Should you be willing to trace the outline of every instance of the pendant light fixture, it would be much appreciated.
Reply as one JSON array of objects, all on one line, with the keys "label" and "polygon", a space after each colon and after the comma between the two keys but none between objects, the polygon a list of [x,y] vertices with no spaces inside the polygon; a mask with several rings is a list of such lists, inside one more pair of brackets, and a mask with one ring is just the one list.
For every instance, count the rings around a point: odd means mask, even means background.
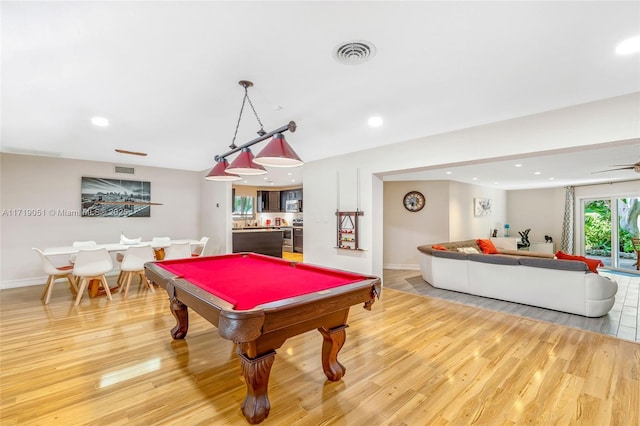
[{"label": "pendant light fixture", "polygon": [[[248,95],[248,88],[253,86],[252,81],[242,80],[238,83],[244,88],[245,92],[233,139],[228,152],[215,156],[216,165],[206,177],[207,180],[222,181],[233,181],[242,179],[239,175],[257,175],[266,174],[267,170],[262,166],[283,167],[295,167],[300,166],[304,163],[286,141],[282,133],[286,131],[295,132],[296,128],[296,123],[292,121],[286,125],[268,133],[264,131],[263,126]],[[236,146],[235,141],[246,101],[248,101],[260,126],[258,133],[259,137],[240,146]],[[250,149],[251,146],[264,140],[274,137],[265,148],[255,158]],[[239,155],[229,164],[226,157],[240,151]]]},{"label": "pendant light fixture", "polygon": [[299,157],[286,141],[284,137],[281,133],[277,133],[267,145],[254,159],[254,163],[261,165],[276,167],[297,167],[303,165],[302,161]]},{"label": "pendant light fixture", "polygon": [[227,173],[226,170],[229,166],[227,159],[222,158],[216,161],[216,165],[214,167],[204,179],[218,181],[235,181],[243,179],[240,176]]},{"label": "pendant light fixture", "polygon": [[234,174],[243,175],[258,175],[267,174],[267,170],[261,165],[257,164],[252,160],[254,160],[254,156],[250,149],[251,148],[242,148],[240,153],[233,161],[229,166],[225,172]]}]

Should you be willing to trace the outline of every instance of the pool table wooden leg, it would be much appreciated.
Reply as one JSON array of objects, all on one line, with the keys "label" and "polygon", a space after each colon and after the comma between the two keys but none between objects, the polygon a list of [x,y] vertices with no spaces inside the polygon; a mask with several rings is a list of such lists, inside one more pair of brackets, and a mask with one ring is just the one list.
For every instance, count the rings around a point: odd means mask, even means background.
[{"label": "pool table wooden leg", "polygon": [[174,339],[184,339],[187,334],[189,324],[188,311],[187,306],[181,302],[177,299],[172,297],[170,300],[170,309],[173,315],[176,320],[176,325],[171,329],[171,334]]},{"label": "pool table wooden leg", "polygon": [[349,325],[344,325],[329,329],[322,327],[317,329],[323,335],[322,356],[322,364],[325,375],[331,381],[338,381],[344,376],[346,369],[337,359],[338,352],[340,351],[346,340],[346,329]]},{"label": "pool table wooden leg", "polygon": [[241,407],[243,414],[249,423],[253,424],[257,424],[261,422],[268,416],[270,409],[270,403],[267,395],[269,375],[277,352],[273,351],[254,359],[249,358],[243,354],[239,354],[243,374],[247,387],[247,393]]}]

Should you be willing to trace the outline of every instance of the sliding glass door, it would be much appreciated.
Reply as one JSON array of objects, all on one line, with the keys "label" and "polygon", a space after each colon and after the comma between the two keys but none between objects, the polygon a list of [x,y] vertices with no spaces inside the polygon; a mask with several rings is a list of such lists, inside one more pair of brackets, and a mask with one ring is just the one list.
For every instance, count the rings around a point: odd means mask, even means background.
[{"label": "sliding glass door", "polygon": [[581,231],[584,256],[601,259],[606,267],[625,270],[635,270],[636,254],[631,242],[631,238],[639,236],[640,198],[610,198],[606,199],[586,199],[582,201],[583,222]]}]

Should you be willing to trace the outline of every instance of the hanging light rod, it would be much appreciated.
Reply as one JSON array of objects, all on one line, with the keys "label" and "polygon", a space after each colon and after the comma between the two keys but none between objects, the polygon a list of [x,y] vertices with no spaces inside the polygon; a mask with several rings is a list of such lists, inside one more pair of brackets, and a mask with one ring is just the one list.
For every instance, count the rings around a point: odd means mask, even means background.
[{"label": "hanging light rod", "polygon": [[[232,181],[241,179],[240,175],[259,175],[268,173],[264,166],[279,167],[295,167],[300,166],[304,163],[285,140],[283,133],[287,131],[296,132],[296,122],[292,121],[285,125],[268,133],[264,131],[263,125],[254,108],[248,93],[248,88],[253,86],[252,81],[242,80],[238,83],[243,87],[245,92],[233,139],[229,146],[230,150],[214,157],[216,164],[204,179],[216,181]],[[240,146],[235,143],[245,104],[247,100],[260,127],[257,133],[258,137]],[[252,153],[250,147],[271,137],[273,138],[255,157]],[[229,164],[226,157],[238,152],[241,153]]]},{"label": "hanging light rod", "polygon": [[288,124],[281,127],[268,133],[266,133],[253,140],[242,145],[234,148],[223,154],[217,155],[214,158],[215,161],[220,161],[228,156],[240,151],[244,148],[248,148],[273,136],[277,134],[280,134],[286,131],[295,132],[297,126],[294,121],[290,121]]}]

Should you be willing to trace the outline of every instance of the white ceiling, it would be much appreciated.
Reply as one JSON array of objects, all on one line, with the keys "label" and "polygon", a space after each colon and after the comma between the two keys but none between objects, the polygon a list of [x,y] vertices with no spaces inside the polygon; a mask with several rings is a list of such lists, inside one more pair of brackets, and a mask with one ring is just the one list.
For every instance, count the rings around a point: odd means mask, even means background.
[{"label": "white ceiling", "polygon": [[[237,82],[245,78],[256,83],[248,92],[267,132],[295,120],[299,130],[284,135],[305,162],[378,146],[640,91],[640,55],[618,56],[613,49],[620,41],[640,33],[640,1],[608,2],[453,2],[212,2],[81,1],[75,2],[1,2],[2,46],[2,151],[202,171],[213,166],[213,156],[225,152],[232,139],[244,92]],[[589,150],[562,157],[528,158],[518,172],[545,168],[543,176],[559,179],[593,179],[593,166],[585,174],[575,166],[597,159],[597,167],[640,161],[639,141],[595,154]],[[368,40],[377,47],[377,55],[363,65],[340,65],[332,56],[333,47],[350,40]],[[237,145],[255,138],[259,127],[248,105],[239,128]],[[496,165],[467,171],[487,182],[507,182],[518,175],[497,174]],[[266,177],[276,185],[296,185],[302,178],[302,169],[293,169],[278,177],[274,170]],[[108,128],[94,127],[89,119],[100,115],[112,121]],[[366,120],[374,114],[384,117],[384,126],[371,129]],[[116,148],[149,153],[145,158],[114,153]],[[434,170],[421,176],[442,178]],[[617,173],[624,179],[639,175]],[[513,172],[510,160],[503,167]],[[457,176],[466,169],[451,169]]]}]

